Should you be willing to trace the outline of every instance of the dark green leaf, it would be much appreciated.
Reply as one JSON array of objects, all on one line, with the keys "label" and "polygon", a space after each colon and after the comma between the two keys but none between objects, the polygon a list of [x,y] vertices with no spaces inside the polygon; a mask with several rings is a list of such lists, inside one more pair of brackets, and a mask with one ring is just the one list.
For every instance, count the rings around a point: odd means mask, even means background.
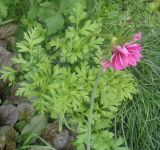
[{"label": "dark green leaf", "polygon": [[62,15],[57,13],[57,14],[46,19],[45,22],[47,26],[48,30],[48,34],[53,34],[62,29],[63,28],[64,20],[63,16]]},{"label": "dark green leaf", "polygon": [[37,17],[38,11],[38,7],[31,7],[28,12],[27,15],[29,19],[33,20]]},{"label": "dark green leaf", "polygon": [[38,115],[38,116],[33,117],[27,125],[26,123],[26,125],[23,129],[21,133],[21,135],[22,139],[25,144],[28,143],[32,143],[36,141],[37,137],[33,136],[33,134],[35,134],[39,136],[42,134],[45,129],[47,125],[47,120],[46,116],[42,115]]}]

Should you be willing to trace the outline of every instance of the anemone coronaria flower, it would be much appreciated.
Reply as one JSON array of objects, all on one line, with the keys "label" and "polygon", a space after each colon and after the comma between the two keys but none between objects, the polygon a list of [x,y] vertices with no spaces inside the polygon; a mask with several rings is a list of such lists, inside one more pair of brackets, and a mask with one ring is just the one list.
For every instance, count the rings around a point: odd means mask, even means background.
[{"label": "anemone coronaria flower", "polygon": [[142,55],[140,52],[142,49],[141,45],[136,43],[136,41],[140,40],[141,38],[141,33],[140,33],[136,34],[136,35],[132,37],[132,41],[130,43],[126,43],[121,46],[119,45],[115,46],[113,51],[112,56],[110,61],[105,61],[101,62],[103,68],[106,69],[111,66],[116,70],[123,70],[128,67],[132,66],[136,66],[137,64],[143,56]]}]

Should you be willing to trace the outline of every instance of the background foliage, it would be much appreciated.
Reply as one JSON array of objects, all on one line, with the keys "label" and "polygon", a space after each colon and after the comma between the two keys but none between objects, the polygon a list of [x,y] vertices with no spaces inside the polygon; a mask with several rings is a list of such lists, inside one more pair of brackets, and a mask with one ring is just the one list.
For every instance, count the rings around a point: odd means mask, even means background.
[{"label": "background foliage", "polygon": [[[138,150],[142,149],[149,150],[156,150],[160,148],[159,113],[159,101],[160,97],[159,88],[159,74],[160,70],[159,65],[159,27],[160,5],[158,0],[114,0],[49,0],[29,0],[12,0],[0,0],[0,25],[4,25],[11,22],[18,23],[20,27],[17,36],[17,47],[11,50],[16,52],[16,56],[12,59],[16,68],[8,66],[1,70],[1,77],[6,80],[9,79],[12,88],[18,83],[19,87],[16,93],[19,96],[26,96],[33,104],[37,113],[46,114],[51,118],[59,122],[59,130],[62,130],[62,124],[74,131],[78,125],[78,135],[75,143],[80,150],[85,149],[87,114],[88,116],[89,99],[95,79],[98,73],[100,67],[99,62],[100,58],[109,58],[111,54],[112,44],[122,43],[127,41],[129,37],[136,32],[141,31],[143,38],[142,43],[144,59],[137,68],[132,68],[131,70],[122,72],[116,72],[112,69],[107,71],[102,78],[98,88],[93,118],[92,148],[104,150],[115,149],[127,149],[127,147],[133,150]],[[27,121],[26,127],[18,125],[22,132],[22,143],[29,144],[28,138],[33,130],[29,126],[35,123],[33,118]],[[15,134],[14,128],[5,127],[3,131],[11,131]],[[46,118],[41,116],[44,121],[41,128],[46,125]],[[117,41],[113,41],[114,37],[116,37]],[[29,141],[33,141],[32,137]]]}]

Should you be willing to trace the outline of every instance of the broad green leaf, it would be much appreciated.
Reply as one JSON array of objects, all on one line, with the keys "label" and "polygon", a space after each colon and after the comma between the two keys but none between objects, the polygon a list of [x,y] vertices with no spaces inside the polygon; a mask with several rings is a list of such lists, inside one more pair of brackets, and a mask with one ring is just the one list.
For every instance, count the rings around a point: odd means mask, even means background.
[{"label": "broad green leaf", "polygon": [[26,126],[22,129],[21,136],[22,139],[25,144],[30,143],[32,143],[36,141],[37,137],[31,135],[35,134],[39,136],[42,134],[45,129],[47,125],[47,120],[46,116],[42,115],[38,115],[38,116],[33,117],[27,125],[26,123]]},{"label": "broad green leaf", "polygon": [[51,16],[45,20],[46,25],[48,29],[48,34],[53,34],[62,29],[63,28],[64,20],[63,16],[62,15],[57,13],[58,14],[56,14],[53,16]]},{"label": "broad green leaf", "polygon": [[46,18],[48,18],[56,14],[57,13],[53,10],[50,10],[50,9],[46,11],[46,8],[40,8],[39,10],[38,17],[39,15],[39,20],[43,22],[45,22]]},{"label": "broad green leaf", "polygon": [[32,7],[34,6],[30,7],[29,11],[27,13],[28,19],[34,20],[37,16],[38,12],[38,7]]}]

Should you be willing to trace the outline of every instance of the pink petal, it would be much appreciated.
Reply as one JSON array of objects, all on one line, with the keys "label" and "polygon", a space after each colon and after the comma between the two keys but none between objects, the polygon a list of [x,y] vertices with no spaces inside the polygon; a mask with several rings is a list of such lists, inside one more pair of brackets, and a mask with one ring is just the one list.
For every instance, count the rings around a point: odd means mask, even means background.
[{"label": "pink petal", "polygon": [[133,42],[140,40],[141,40],[142,35],[140,31],[139,33],[138,33],[132,37],[132,41],[135,41]]},{"label": "pink petal", "polygon": [[124,46],[123,48],[120,46],[116,46],[114,50],[115,52],[119,52],[125,55],[128,55],[128,52],[126,48]]},{"label": "pink petal", "polygon": [[116,70],[121,70],[125,69],[128,65],[128,58],[123,54],[119,53],[115,53],[112,58],[111,61],[112,67]]},{"label": "pink petal", "polygon": [[129,51],[138,51],[142,50],[142,48],[140,44],[127,44],[129,45],[125,45],[125,48]]},{"label": "pink petal", "polygon": [[136,59],[132,56],[130,56],[129,59],[129,65],[132,66],[136,66],[137,64],[137,57]]},{"label": "pink petal", "polygon": [[129,62],[128,62],[130,66],[136,66],[137,62],[138,62],[141,60],[139,59],[143,57],[142,54],[141,54],[137,52],[135,53],[130,53],[128,56],[128,58]]},{"label": "pink petal", "polygon": [[105,70],[111,66],[111,62],[109,61],[101,61],[101,64],[104,70]]}]

